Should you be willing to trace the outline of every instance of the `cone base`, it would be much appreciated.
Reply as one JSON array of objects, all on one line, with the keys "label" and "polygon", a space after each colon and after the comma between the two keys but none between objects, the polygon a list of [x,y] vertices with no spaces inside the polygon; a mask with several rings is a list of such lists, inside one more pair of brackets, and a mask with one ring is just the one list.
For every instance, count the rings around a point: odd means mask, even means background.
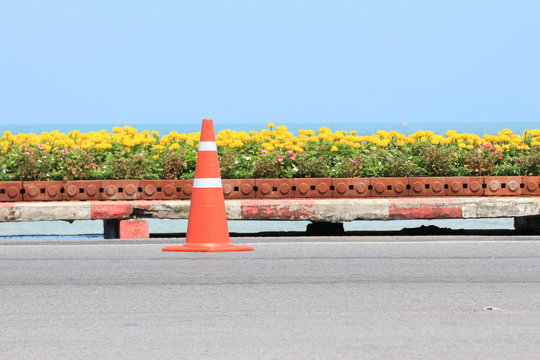
[{"label": "cone base", "polygon": [[221,252],[244,251],[253,251],[255,248],[248,246],[241,246],[230,244],[216,244],[210,243],[204,244],[189,244],[185,244],[180,246],[169,246],[162,249],[163,252]]}]

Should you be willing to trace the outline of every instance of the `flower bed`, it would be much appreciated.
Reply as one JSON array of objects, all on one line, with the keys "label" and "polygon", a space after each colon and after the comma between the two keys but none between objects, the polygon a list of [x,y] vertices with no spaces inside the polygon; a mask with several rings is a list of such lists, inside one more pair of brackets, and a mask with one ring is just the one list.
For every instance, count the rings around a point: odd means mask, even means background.
[{"label": "flower bed", "polygon": [[[450,176],[540,176],[540,130],[527,130],[521,136],[506,129],[494,135],[480,136],[449,131],[443,137],[427,130],[408,135],[382,131],[366,136],[358,135],[356,131],[342,131],[332,132],[326,128],[316,130],[301,130],[295,135],[289,132],[286,127],[268,124],[269,128],[251,132],[224,130],[216,136],[222,179],[303,178],[332,178]],[[48,133],[15,135],[6,130],[0,140],[0,180],[7,181],[135,180],[192,179],[195,171],[199,133],[182,134],[177,132],[161,135],[156,131],[138,131],[131,127],[114,127],[112,132],[105,131],[82,133],[76,130],[66,134],[55,131]]]}]

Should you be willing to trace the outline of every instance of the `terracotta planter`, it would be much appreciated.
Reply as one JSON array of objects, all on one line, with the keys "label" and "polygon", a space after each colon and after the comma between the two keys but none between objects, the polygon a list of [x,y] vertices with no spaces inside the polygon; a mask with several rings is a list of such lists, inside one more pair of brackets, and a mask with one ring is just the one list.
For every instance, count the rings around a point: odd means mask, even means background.
[{"label": "terracotta planter", "polygon": [[522,195],[523,191],[521,186],[522,182],[522,178],[519,176],[490,176],[484,178],[485,185],[485,189],[484,196],[518,196]]},{"label": "terracotta planter", "polygon": [[409,177],[409,196],[447,196],[446,181],[446,177]]},{"label": "terracotta planter", "polygon": [[381,178],[370,178],[371,186],[371,197],[404,197],[409,195],[408,184],[408,177],[389,177],[385,178],[381,177]]},{"label": "terracotta planter", "polygon": [[332,184],[332,179],[328,178],[294,178],[293,181],[293,189],[296,190],[296,195],[301,198],[329,198],[333,197]]},{"label": "terracotta planter", "polygon": [[142,188],[140,191],[140,180],[102,180],[102,187],[103,191],[101,195],[103,200],[139,200],[141,197]]},{"label": "terracotta planter", "polygon": [[63,200],[77,200],[81,201],[92,200],[101,200],[101,194],[100,190],[102,186],[101,184],[101,180],[74,180],[72,181],[64,181],[63,184],[64,191],[63,192]]},{"label": "terracotta planter", "polygon": [[2,181],[0,184],[0,202],[21,201],[23,200],[23,196],[22,192],[23,188],[23,183],[19,181]]},{"label": "terracotta planter", "polygon": [[32,182],[23,181],[23,201],[59,201],[63,200],[63,181],[30,181]]},{"label": "terracotta planter", "polygon": [[[360,178],[306,178],[284,179],[222,179],[223,191],[225,199],[270,198],[347,198],[436,196],[540,196],[540,176],[489,176],[485,177],[412,177]],[[0,182],[0,202],[19,201],[50,201],[73,200],[77,201],[94,200],[190,200],[193,189],[193,180],[82,180],[78,181],[8,181]]]},{"label": "terracotta planter", "polygon": [[297,193],[296,187],[293,190],[294,183],[292,179],[256,179],[255,182],[257,189],[257,198],[292,198],[296,197]]},{"label": "terracotta planter", "polygon": [[141,198],[143,200],[168,200],[179,199],[181,198],[178,189],[181,183],[180,180],[140,180]]},{"label": "terracotta planter", "polygon": [[222,186],[225,199],[233,199],[256,198],[256,190],[255,179],[222,179]]},{"label": "terracotta planter", "polygon": [[484,196],[484,177],[446,177],[447,189],[447,196]]},{"label": "terracotta planter", "polygon": [[523,189],[523,195],[530,196],[539,196],[540,194],[540,176],[524,176],[522,177]]},{"label": "terracotta planter", "polygon": [[191,198],[191,195],[193,191],[193,180],[178,180],[178,184],[177,191],[179,198],[180,199],[186,200]]},{"label": "terracotta planter", "polygon": [[369,178],[332,178],[333,193],[333,197],[338,198],[366,198],[371,196],[371,189],[370,191],[371,179]]}]

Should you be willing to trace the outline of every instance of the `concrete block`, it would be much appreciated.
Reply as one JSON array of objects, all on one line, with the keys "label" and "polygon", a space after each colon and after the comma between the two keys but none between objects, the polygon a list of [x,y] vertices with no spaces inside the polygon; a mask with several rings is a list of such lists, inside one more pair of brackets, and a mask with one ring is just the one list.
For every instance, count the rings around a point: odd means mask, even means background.
[{"label": "concrete block", "polygon": [[313,204],[313,210],[307,220],[318,222],[335,222],[359,220],[387,220],[389,217],[389,199],[322,199],[320,200],[315,200]]},{"label": "concrete block", "polygon": [[119,224],[119,234],[121,239],[132,239],[149,238],[149,225],[146,220],[138,219],[131,220],[121,220]]}]

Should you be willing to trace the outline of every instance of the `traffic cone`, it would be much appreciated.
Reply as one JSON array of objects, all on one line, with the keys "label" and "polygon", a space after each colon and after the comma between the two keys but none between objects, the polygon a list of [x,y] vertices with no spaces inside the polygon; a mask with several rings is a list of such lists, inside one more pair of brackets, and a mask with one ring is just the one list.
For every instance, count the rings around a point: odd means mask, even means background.
[{"label": "traffic cone", "polygon": [[216,145],[212,119],[203,119],[193,186],[185,245],[171,246],[161,249],[165,251],[212,252],[239,251],[250,251],[255,249],[249,246],[237,246],[230,243],[227,220]]}]

